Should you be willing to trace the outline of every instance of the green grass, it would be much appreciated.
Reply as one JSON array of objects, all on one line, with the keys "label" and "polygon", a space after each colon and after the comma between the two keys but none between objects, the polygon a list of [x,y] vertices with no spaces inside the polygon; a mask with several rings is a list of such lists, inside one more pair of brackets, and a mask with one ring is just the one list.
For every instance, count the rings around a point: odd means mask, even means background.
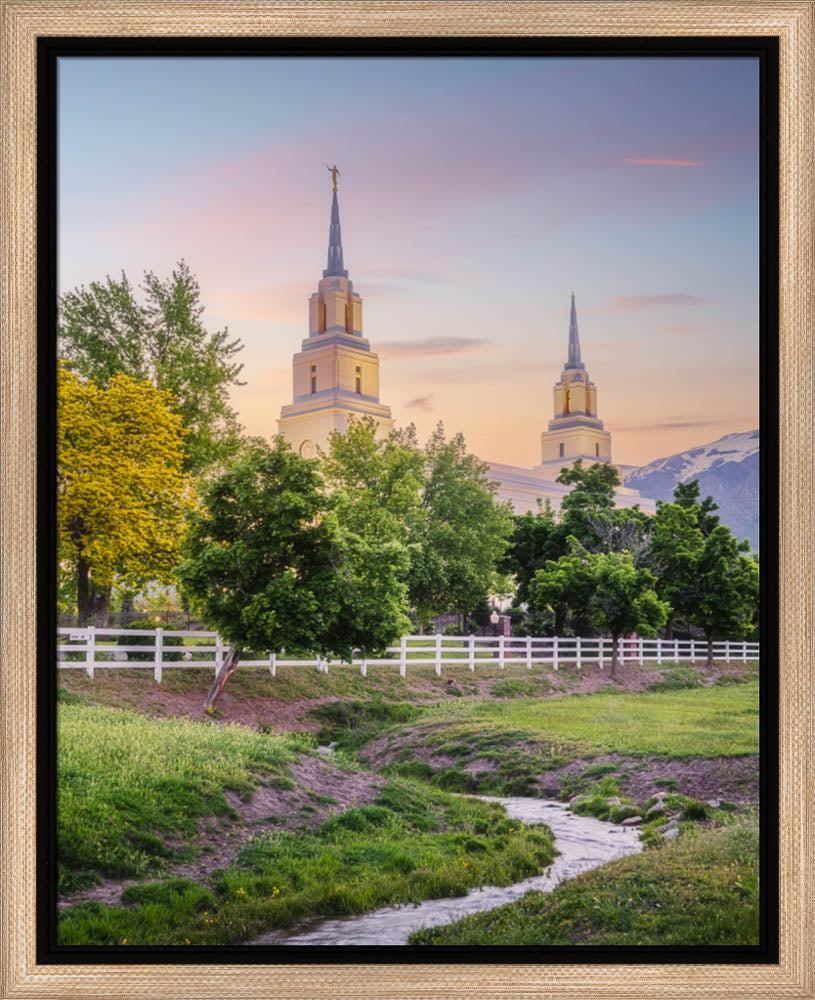
[{"label": "green grass", "polygon": [[193,835],[198,817],[231,812],[222,792],[227,789],[250,794],[260,775],[284,775],[288,765],[307,744],[302,736],[263,736],[245,728],[174,720],[149,720],[137,714],[62,701],[58,714],[58,857],[60,865],[60,890],[86,885],[95,876],[140,876],[160,869],[176,852],[166,844],[166,835]]},{"label": "green grass", "polygon": [[758,830],[754,819],[742,819],[715,830],[689,829],[679,839],[652,850],[616,861],[561,884],[551,893],[530,892],[517,902],[483,914],[471,916],[445,927],[420,931],[410,936],[410,945],[592,945],[727,946],[758,944]]},{"label": "green grass", "polygon": [[705,757],[753,754],[758,752],[758,684],[756,679],[737,686],[701,688],[660,693],[607,693],[534,700],[461,702],[426,708],[424,717],[433,720],[434,726],[455,724],[458,728],[519,735],[523,738],[569,741],[596,752],[610,751],[633,755],[652,754],[670,757]]},{"label": "green grass", "polygon": [[122,899],[128,906],[104,906],[94,901],[65,910],[60,916],[58,939],[64,945],[100,944],[207,945],[238,943],[269,929],[289,926],[303,918],[364,912],[384,904],[462,895],[472,887],[484,884],[510,884],[541,870],[554,859],[553,839],[547,827],[526,827],[511,819],[495,804],[451,796],[415,783],[396,781],[385,787],[375,804],[354,808],[325,822],[317,830],[263,835],[248,844],[230,867],[217,874],[211,889],[181,878],[128,888]]}]

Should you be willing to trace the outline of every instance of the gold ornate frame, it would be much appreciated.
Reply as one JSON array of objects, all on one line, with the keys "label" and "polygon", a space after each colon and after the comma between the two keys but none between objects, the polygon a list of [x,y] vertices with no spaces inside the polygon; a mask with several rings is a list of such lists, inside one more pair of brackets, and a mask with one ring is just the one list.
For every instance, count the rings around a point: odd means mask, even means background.
[{"label": "gold ornate frame", "polygon": [[[495,0],[205,0],[0,0],[0,57],[2,61],[2,433],[0,437],[2,521],[0,722],[2,797],[0,837],[0,998],[124,997],[324,1000],[585,997],[815,998],[815,894],[813,738],[813,352],[813,66],[815,62],[815,0],[670,0],[639,0],[502,2]],[[780,960],[778,965],[325,965],[231,966],[37,965],[35,954],[35,472],[36,363],[35,332],[35,94],[36,38],[41,35],[328,36],[512,36],[597,34],[627,36],[774,35],[780,44],[780,607]]]}]

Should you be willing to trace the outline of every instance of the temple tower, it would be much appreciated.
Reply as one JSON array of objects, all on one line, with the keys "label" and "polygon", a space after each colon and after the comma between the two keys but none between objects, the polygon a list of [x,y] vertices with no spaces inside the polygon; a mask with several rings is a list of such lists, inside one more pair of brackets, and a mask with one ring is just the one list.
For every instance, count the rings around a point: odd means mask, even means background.
[{"label": "temple tower", "polygon": [[390,407],[379,402],[379,358],[362,334],[362,300],[354,289],[344,265],[335,168],[330,168],[334,179],[327,262],[317,289],[309,299],[309,334],[293,358],[293,402],[282,407],[278,424],[279,432],[293,448],[305,457],[313,457],[318,446],[327,451],[329,434],[333,431],[344,433],[351,415],[373,417],[378,425],[377,436],[385,436],[393,426]]},{"label": "temple tower", "polygon": [[589,378],[581,358],[575,298],[572,293],[568,353],[568,358],[559,380],[554,387],[554,418],[548,422],[548,431],[541,433],[541,464],[535,468],[550,472],[552,480],[556,478],[562,467],[570,465],[578,458],[583,459],[583,465],[611,461],[611,436],[603,427],[603,423],[597,416],[597,388]]}]

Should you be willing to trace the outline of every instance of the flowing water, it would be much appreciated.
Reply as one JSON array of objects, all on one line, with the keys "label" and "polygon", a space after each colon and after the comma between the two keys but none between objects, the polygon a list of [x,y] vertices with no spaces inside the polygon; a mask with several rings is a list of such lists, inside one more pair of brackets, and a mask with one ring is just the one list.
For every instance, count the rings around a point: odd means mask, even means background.
[{"label": "flowing water", "polygon": [[403,945],[414,930],[451,923],[466,915],[489,910],[518,899],[530,890],[549,891],[562,881],[621,857],[638,852],[641,848],[636,828],[618,826],[589,817],[574,815],[563,803],[534,798],[520,797],[499,798],[482,797],[504,806],[508,816],[528,824],[545,823],[551,828],[559,854],[544,874],[528,878],[510,886],[477,888],[462,897],[427,900],[419,904],[408,904],[385,907],[365,914],[332,919],[320,919],[288,929],[270,932],[248,943],[257,945]]}]

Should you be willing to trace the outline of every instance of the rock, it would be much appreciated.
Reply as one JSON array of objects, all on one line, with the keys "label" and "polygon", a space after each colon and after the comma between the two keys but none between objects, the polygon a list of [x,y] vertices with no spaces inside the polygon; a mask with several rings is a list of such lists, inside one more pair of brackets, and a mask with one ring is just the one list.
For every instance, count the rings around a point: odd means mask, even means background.
[{"label": "rock", "polygon": [[622,821],[621,825],[630,827],[631,826],[641,825],[643,822],[643,816],[632,816]]},{"label": "rock", "polygon": [[667,840],[671,840],[676,839],[679,835],[679,828],[672,828],[663,833],[663,839]]},{"label": "rock", "polygon": [[568,807],[571,809],[578,803],[582,801],[586,801],[591,797],[584,794],[579,794],[569,801]]},{"label": "rock", "polygon": [[618,797],[610,797],[605,799],[606,805],[612,806],[616,806],[618,807],[622,805],[621,799]]},{"label": "rock", "polygon": [[315,749],[317,753],[323,756],[329,756],[333,754],[336,743],[334,742],[324,746],[319,746]]},{"label": "rock", "polygon": [[658,828],[658,832],[662,833],[663,835],[667,832],[678,828],[679,824],[677,819],[671,819],[669,822]]},{"label": "rock", "polygon": [[717,799],[712,799],[708,800],[706,804],[712,808],[717,809],[721,806],[721,800]]},{"label": "rock", "polygon": [[646,812],[645,817],[646,822],[659,818],[664,815],[664,808],[662,804],[656,803]]}]

